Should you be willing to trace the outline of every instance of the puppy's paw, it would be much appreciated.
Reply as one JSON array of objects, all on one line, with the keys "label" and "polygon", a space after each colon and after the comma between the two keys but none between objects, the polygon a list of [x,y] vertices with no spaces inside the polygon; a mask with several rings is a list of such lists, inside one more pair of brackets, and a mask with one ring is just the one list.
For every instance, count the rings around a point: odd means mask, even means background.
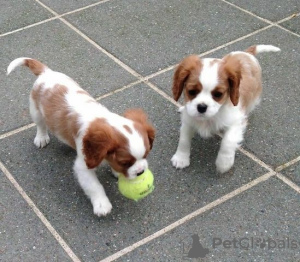
[{"label": "puppy's paw", "polygon": [[218,172],[223,173],[224,173],[230,170],[234,163],[235,156],[234,154],[232,155],[219,153],[216,160],[216,167]]},{"label": "puppy's paw", "polygon": [[190,159],[188,155],[180,154],[177,154],[173,155],[173,156],[171,160],[173,166],[178,169],[182,169],[189,166],[190,164]]},{"label": "puppy's paw", "polygon": [[108,198],[107,197],[103,198],[104,197],[96,199],[93,201],[92,202],[93,206],[93,210],[94,214],[100,217],[101,216],[105,216],[111,212],[112,208],[112,206]]},{"label": "puppy's paw", "polygon": [[34,144],[39,148],[42,148],[46,146],[50,141],[50,137],[47,135],[43,136],[36,136],[34,140]]}]

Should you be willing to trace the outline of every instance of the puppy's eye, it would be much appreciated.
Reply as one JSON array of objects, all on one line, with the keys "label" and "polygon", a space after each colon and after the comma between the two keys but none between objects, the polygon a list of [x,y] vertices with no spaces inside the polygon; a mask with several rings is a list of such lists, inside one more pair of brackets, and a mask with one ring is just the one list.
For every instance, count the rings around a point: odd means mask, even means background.
[{"label": "puppy's eye", "polygon": [[188,93],[190,96],[194,96],[197,95],[197,90],[189,90]]},{"label": "puppy's eye", "polygon": [[118,163],[123,167],[128,168],[132,165],[131,164],[130,162],[124,162],[126,161]]},{"label": "puppy's eye", "polygon": [[214,98],[221,98],[223,95],[223,93],[216,91],[217,92],[213,92],[213,94],[212,94]]}]

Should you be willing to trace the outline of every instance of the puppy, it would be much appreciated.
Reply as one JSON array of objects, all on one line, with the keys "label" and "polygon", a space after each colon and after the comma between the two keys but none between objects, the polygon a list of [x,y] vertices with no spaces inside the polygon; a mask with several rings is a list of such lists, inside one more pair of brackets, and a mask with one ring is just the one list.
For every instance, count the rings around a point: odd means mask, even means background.
[{"label": "puppy", "polygon": [[80,185],[86,194],[90,199],[93,206],[94,215],[103,216],[111,212],[112,206],[106,195],[103,187],[98,180],[94,169],[105,159],[110,165],[114,174],[121,173],[131,179],[143,173],[148,166],[146,158],[152,147],[155,136],[155,130],[152,125],[148,122],[146,114],[140,109],[133,109],[125,112],[124,117],[113,113],[99,103],[85,91],[79,87],[77,83],[64,74],[53,71],[39,61],[28,58],[18,58],[10,63],[7,70],[7,75],[17,67],[21,65],[27,66],[38,77],[34,84],[30,97],[30,112],[33,120],[36,124],[37,128],[37,133],[33,143],[39,148],[45,147],[50,141],[47,130],[48,129],[60,140],[73,148],[77,151],[77,157],[74,166],[74,171]]},{"label": "puppy", "polygon": [[221,146],[216,161],[217,170],[221,173],[227,172],[233,166],[235,157],[235,152],[243,140],[243,137],[247,123],[247,116],[254,108],[259,103],[262,90],[260,65],[254,55],[263,52],[278,52],[280,49],[271,45],[258,45],[249,47],[245,52],[233,52],[220,59],[215,59],[209,58],[201,59],[195,55],[188,56],[177,66],[174,76],[172,89],[174,98],[177,102],[183,91],[185,97],[186,105],[180,109],[182,122],[178,147],[176,152],[171,159],[173,166],[177,168],[184,168],[190,165],[190,156],[191,140],[195,132],[199,132],[200,136],[206,138],[223,131]]}]

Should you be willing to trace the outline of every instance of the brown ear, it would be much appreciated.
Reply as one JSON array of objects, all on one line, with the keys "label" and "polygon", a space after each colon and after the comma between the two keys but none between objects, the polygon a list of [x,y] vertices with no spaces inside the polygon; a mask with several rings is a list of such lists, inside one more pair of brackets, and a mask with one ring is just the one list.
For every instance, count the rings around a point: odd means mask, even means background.
[{"label": "brown ear", "polygon": [[174,74],[173,81],[173,88],[172,86],[173,97],[175,101],[179,101],[178,100],[182,93],[185,83],[192,71],[196,71],[195,70],[200,72],[201,65],[201,61],[197,55],[190,55],[181,61],[179,65],[177,67]]},{"label": "brown ear", "polygon": [[83,148],[82,150],[85,157],[85,161],[88,168],[91,169],[97,167],[103,160],[109,152],[111,152],[116,145],[116,142],[114,138],[114,131],[112,127],[106,123],[105,119],[97,119],[91,123],[83,139]]},{"label": "brown ear", "polygon": [[142,125],[144,129],[147,133],[150,145],[151,150],[152,148],[155,137],[155,129],[152,125],[148,120],[148,118],[145,112],[141,109],[129,109],[131,110],[127,110],[124,114],[124,118],[125,117],[129,119]]},{"label": "brown ear", "polygon": [[232,102],[234,106],[238,106],[237,105],[239,101],[239,89],[241,78],[241,65],[239,61],[237,59],[228,57],[225,62],[224,69],[227,78],[229,89],[229,95]]}]

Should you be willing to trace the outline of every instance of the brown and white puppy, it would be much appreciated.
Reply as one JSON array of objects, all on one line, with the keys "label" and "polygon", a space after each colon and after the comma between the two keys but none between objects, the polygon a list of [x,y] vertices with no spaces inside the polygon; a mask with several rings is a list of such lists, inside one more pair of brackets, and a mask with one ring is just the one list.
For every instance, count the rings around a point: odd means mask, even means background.
[{"label": "brown and white puppy", "polygon": [[247,116],[254,108],[259,103],[262,90],[260,65],[254,55],[263,52],[276,52],[281,50],[271,45],[257,45],[249,48],[244,52],[233,52],[220,59],[215,59],[209,58],[201,59],[195,55],[188,56],[179,64],[175,72],[173,82],[173,92],[174,98],[177,102],[183,91],[186,102],[185,106],[180,109],[182,122],[178,148],[171,160],[174,167],[179,168],[183,168],[189,166],[190,162],[190,157],[191,139],[196,131],[203,137],[209,137],[222,131],[224,132],[219,152],[216,161],[217,170],[222,173],[226,172],[233,166],[235,157],[235,152],[243,140],[243,136],[247,123]]},{"label": "brown and white puppy", "polygon": [[105,159],[110,165],[114,174],[121,173],[132,179],[141,174],[148,168],[147,156],[152,147],[155,136],[155,131],[152,125],[148,122],[146,114],[140,109],[132,109],[125,112],[124,117],[110,112],[107,108],[100,104],[84,90],[80,88],[78,84],[66,75],[58,72],[53,71],[39,61],[28,58],[18,58],[10,63],[7,70],[7,75],[18,66],[23,65],[29,67],[34,74],[38,76],[34,84],[30,97],[30,112],[33,120],[37,126],[37,133],[33,143],[38,147],[41,148],[47,145],[50,140],[47,130],[48,129],[59,139],[77,151],[77,157],[75,161],[74,168],[75,174],[82,188],[86,194],[91,200],[93,207],[94,214],[101,216],[110,213],[112,206],[106,195],[103,187],[98,180],[94,169]]}]

